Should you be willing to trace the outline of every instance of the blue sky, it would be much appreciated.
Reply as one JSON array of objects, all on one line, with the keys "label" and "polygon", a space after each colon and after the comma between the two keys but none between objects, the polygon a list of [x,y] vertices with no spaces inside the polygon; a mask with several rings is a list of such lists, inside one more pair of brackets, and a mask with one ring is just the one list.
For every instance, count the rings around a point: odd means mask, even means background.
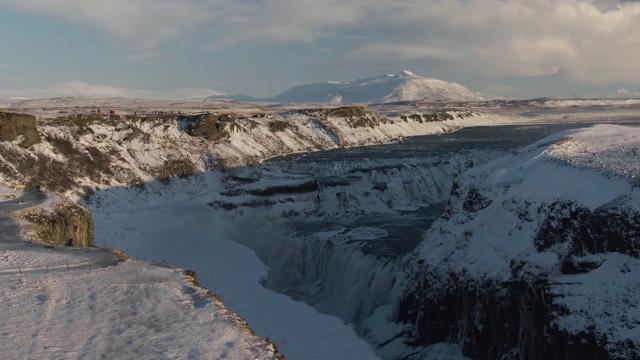
[{"label": "blue sky", "polygon": [[458,82],[474,90],[515,98],[550,96],[610,96],[621,88],[636,94],[640,90],[640,3],[636,1],[600,0],[314,0],[109,0],[0,0],[0,97],[25,97],[73,95],[159,97],[179,98],[210,95],[217,92],[265,97],[274,96],[295,85],[326,81],[346,81],[408,69],[419,75]]}]

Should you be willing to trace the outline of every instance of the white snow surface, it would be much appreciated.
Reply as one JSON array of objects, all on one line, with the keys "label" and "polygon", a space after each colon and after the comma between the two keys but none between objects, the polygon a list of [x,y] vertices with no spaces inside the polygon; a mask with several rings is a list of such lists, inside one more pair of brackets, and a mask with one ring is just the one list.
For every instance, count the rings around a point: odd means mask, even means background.
[{"label": "white snow surface", "polygon": [[[372,349],[338,318],[320,314],[310,306],[262,287],[268,272],[254,252],[234,241],[240,231],[220,211],[207,206],[207,202],[217,199],[222,186],[219,172],[207,172],[188,179],[175,179],[168,185],[151,182],[143,190],[118,187],[128,182],[109,178],[109,184],[93,183],[87,178],[83,184],[104,188],[89,206],[95,215],[97,245],[119,247],[134,257],[166,262],[199,271],[201,284],[223,298],[226,306],[247,320],[259,336],[269,336],[286,356],[293,359],[334,358],[366,359],[375,358]],[[207,171],[210,156],[225,160],[230,167],[252,164],[278,154],[389,142],[406,136],[445,132],[469,126],[525,123],[532,120],[518,116],[474,113],[469,118],[453,111],[454,120],[421,123],[394,117],[374,127],[351,128],[344,118],[326,118],[322,127],[317,119],[296,112],[272,113],[272,117],[261,119],[238,119],[239,128],[215,144],[186,135],[176,128],[138,122],[134,125],[151,136],[149,143],[132,137],[129,129],[100,124],[91,124],[92,134],[84,134],[77,140],[68,135],[72,130],[45,124],[41,129],[46,134],[67,138],[77,146],[93,146],[102,150],[117,149],[121,166],[146,181],[152,179],[149,169],[176,155],[192,160],[199,171]],[[466,178],[488,186],[508,186],[507,191],[494,193],[493,204],[500,204],[515,196],[526,196],[537,201],[551,201],[555,199],[577,199],[592,209],[619,196],[631,194],[636,209],[640,209],[640,192],[630,184],[638,178],[637,127],[599,126],[592,129],[574,131],[551,137],[514,154],[468,172]],[[420,256],[442,266],[468,269],[467,275],[501,280],[510,273],[509,262],[512,258],[526,259],[531,269],[550,271],[557,263],[557,255],[536,252],[532,244],[523,243],[534,227],[515,228],[520,219],[491,205],[475,218],[450,231],[442,243],[422,245]],[[136,286],[154,288],[148,276],[168,279],[156,293],[144,293],[141,307],[130,304],[136,288],[118,287],[108,290],[123,298],[122,303],[138,310],[177,312],[170,299],[161,300],[154,308],[153,298],[169,292],[178,293],[186,279],[177,271],[138,262],[128,262],[116,267],[98,270],[102,279],[136,278]],[[637,269],[637,259],[616,257],[606,258],[612,265],[584,275],[583,286],[573,283],[576,299],[588,299],[597,304],[624,303],[638,298],[638,281],[628,274],[620,277],[621,291],[597,292],[595,275],[605,278],[600,271],[612,271],[606,276],[617,276],[616,269]],[[33,301],[33,288],[44,288],[46,299],[52,299],[66,286],[71,286],[87,304],[93,304],[92,295],[101,300],[98,276],[75,274],[63,275],[36,275],[40,285],[52,281],[52,286],[25,287],[12,276],[0,277],[0,281],[11,279],[2,288],[17,289],[18,299]],[[609,315],[604,305],[594,310],[592,320],[610,327],[608,331],[623,340],[632,335],[636,328],[626,331]],[[82,325],[100,316],[89,310],[73,315],[69,309],[30,319],[64,319],[67,315]],[[6,252],[1,255],[8,267],[22,261],[39,267],[48,261],[40,256]],[[231,352],[228,358],[243,358],[255,339],[248,335],[245,340],[233,340],[240,350]],[[274,133],[267,129],[272,120],[282,120],[293,123],[297,129]],[[208,315],[200,308],[193,306],[175,318],[188,324],[195,311],[206,318],[220,314]],[[50,110],[36,110],[45,100],[32,100],[31,108],[42,121],[56,114]],[[44,142],[34,146],[35,153],[63,159]],[[115,319],[106,319],[108,332],[96,328],[103,340],[117,333]],[[225,357],[213,341],[210,348],[195,348],[195,354],[211,351],[212,358]],[[383,234],[374,229],[361,229],[351,234],[370,239]],[[221,333],[241,338],[246,330],[241,326]],[[589,303],[568,298],[569,306],[578,311]],[[180,335],[165,334],[163,340],[170,344],[181,339]],[[627,324],[640,323],[640,316],[631,310]],[[433,350],[454,353],[459,350],[444,345]],[[51,324],[53,333],[65,333],[60,324]],[[610,307],[619,315],[628,310],[620,305]],[[168,358],[185,354],[165,352],[156,355]],[[91,285],[85,293],[76,285],[83,282]],[[0,178],[0,183],[15,184],[15,179]],[[47,350],[33,350],[34,357],[45,355]],[[576,322],[561,320],[561,325],[567,328]],[[55,256],[50,262],[63,263],[66,259]],[[276,234],[264,232],[255,236],[267,238]],[[132,112],[131,99],[126,99],[127,112]],[[15,314],[16,309],[10,307],[1,314]],[[3,297],[3,306],[9,306],[11,297]],[[146,340],[142,337],[131,341],[135,345]],[[173,325],[168,320],[160,323],[171,329]],[[184,344],[177,344],[177,349],[189,351]],[[78,357],[92,357],[90,353],[79,353]],[[95,100],[77,99],[80,104]],[[210,340],[196,340],[205,346]],[[68,341],[51,335],[52,340]],[[201,336],[214,336],[206,330]],[[107,317],[117,310],[107,310]],[[42,341],[30,347],[36,349]],[[12,196],[10,191],[0,193]]]},{"label": "white snow surface", "polygon": [[631,128],[627,131],[621,131],[619,126],[611,125],[598,125],[593,131],[579,132],[574,135],[570,135],[563,141],[552,147],[548,154],[549,158],[560,160],[576,167],[594,169],[624,177],[640,179],[640,133],[637,128]]},{"label": "white snow surface", "polygon": [[[556,201],[572,201],[591,210],[622,198],[626,199],[627,206],[640,210],[640,190],[637,185],[640,157],[636,151],[640,137],[640,128],[614,125],[598,125],[590,128],[568,131],[553,135],[516,153],[469,170],[458,180],[463,189],[478,188],[491,202],[487,207],[474,213],[463,211],[455,205],[448,220],[438,219],[423,236],[425,240],[416,251],[417,258],[423,260],[437,273],[456,273],[463,279],[501,283],[508,281],[512,275],[512,261],[523,264],[522,272],[532,274],[548,274],[555,293],[563,295],[557,300],[568,308],[568,315],[558,314],[557,325],[571,333],[585,331],[593,325],[597,334],[606,335],[608,344],[629,341],[638,344],[640,325],[640,309],[634,305],[640,295],[640,279],[636,276],[640,265],[639,259],[616,253],[593,255],[604,265],[587,273],[575,275],[561,275],[558,253],[563,253],[562,248],[539,252],[532,241],[542,220],[535,209],[541,204],[550,204]],[[523,221],[519,216],[531,217],[531,221]]]},{"label": "white snow surface", "polygon": [[[337,317],[321,314],[309,305],[265,288],[262,284],[269,272],[253,251],[233,240],[242,231],[220,211],[208,206],[207,202],[219,197],[218,193],[222,187],[220,172],[210,172],[187,179],[174,179],[170,185],[151,184],[143,191],[128,189],[114,189],[98,193],[93,203],[89,205],[93,212],[96,229],[96,242],[101,245],[113,246],[122,249],[136,258],[157,260],[196,270],[199,275],[200,284],[220,296],[227,307],[247,321],[258,336],[267,336],[272,339],[287,359],[373,359],[377,358],[370,346],[363,340],[359,339],[354,330]],[[273,233],[262,233],[258,236],[278,236]]]},{"label": "white snow surface", "polygon": [[640,99],[634,99],[549,99],[543,102],[544,106],[549,107],[584,107],[607,106],[636,105],[640,104]]},{"label": "white snow surface", "polygon": [[371,77],[348,82],[328,82],[296,86],[275,97],[267,100],[288,103],[329,103],[333,104],[366,103],[384,103],[406,101],[418,101],[422,100],[435,101],[459,101],[464,102],[494,100],[495,96],[472,91],[459,84],[431,78],[422,77],[405,70],[393,75],[384,75]]},{"label": "white snow surface", "polygon": [[[83,359],[107,357],[126,359],[155,358],[176,359],[186,358],[223,359],[275,358],[272,345],[252,334],[244,322],[223,307],[221,302],[207,294],[206,290],[193,286],[181,270],[130,260],[115,266],[84,271],[76,270],[65,273],[31,273],[27,275],[0,275],[0,285],[3,289],[0,298],[0,351],[5,359]],[[10,251],[1,251],[3,265],[6,259],[23,264],[38,265],[42,259],[38,254],[24,251],[20,254]],[[67,256],[61,253],[47,254],[50,261],[74,262],[73,256]]]}]

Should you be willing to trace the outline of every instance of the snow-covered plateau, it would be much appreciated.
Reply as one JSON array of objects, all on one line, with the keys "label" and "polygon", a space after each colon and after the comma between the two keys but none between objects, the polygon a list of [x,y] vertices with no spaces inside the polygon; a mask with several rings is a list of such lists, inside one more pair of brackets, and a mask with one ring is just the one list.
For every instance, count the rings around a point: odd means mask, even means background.
[{"label": "snow-covered plateau", "polygon": [[[175,103],[125,99],[64,99],[8,102],[0,116],[0,183],[8,188],[24,183],[72,199],[92,211],[96,246],[122,249],[135,259],[82,270],[47,272],[48,267],[76,261],[72,249],[50,252],[0,246],[0,278],[6,291],[1,297],[3,350],[13,357],[88,358],[117,354],[125,358],[227,358],[356,359],[639,358],[640,315],[635,305],[640,298],[640,283],[635,276],[639,266],[640,216],[640,129],[636,126],[592,125],[600,121],[623,122],[638,112],[634,104],[615,104],[605,109],[518,104],[496,108],[483,104],[431,109],[408,104],[367,107],[290,107],[203,101]],[[199,287],[188,273],[159,263],[197,271]],[[0,195],[13,203],[20,192],[5,190]],[[16,266],[44,270],[26,273],[11,271]],[[575,128],[547,137],[553,129]],[[422,139],[410,136],[440,134]],[[114,107],[116,115],[103,114]]]}]

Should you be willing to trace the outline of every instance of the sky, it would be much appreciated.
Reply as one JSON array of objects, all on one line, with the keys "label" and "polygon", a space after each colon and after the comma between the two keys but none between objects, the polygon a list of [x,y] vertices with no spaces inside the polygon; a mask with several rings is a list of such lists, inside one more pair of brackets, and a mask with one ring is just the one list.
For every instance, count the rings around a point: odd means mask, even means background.
[{"label": "sky", "polygon": [[422,76],[457,82],[474,90],[511,98],[613,96],[622,89],[634,95],[640,92],[640,2],[611,0],[217,0],[0,0],[0,97],[89,96],[163,98],[201,97],[220,93],[272,97],[296,85],[330,81],[345,81],[408,70]]}]

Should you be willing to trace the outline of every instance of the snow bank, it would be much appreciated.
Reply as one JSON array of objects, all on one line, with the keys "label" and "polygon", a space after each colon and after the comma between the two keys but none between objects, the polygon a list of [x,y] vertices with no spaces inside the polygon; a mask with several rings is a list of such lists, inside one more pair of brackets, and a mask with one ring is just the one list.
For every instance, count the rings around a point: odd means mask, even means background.
[{"label": "snow bank", "polygon": [[[59,273],[0,276],[3,294],[0,298],[0,319],[3,324],[0,345],[0,350],[5,358],[99,358],[103,356],[125,358],[153,357],[158,358],[182,358],[187,357],[227,359],[245,359],[252,358],[277,359],[277,351],[271,343],[254,336],[245,323],[232,313],[226,310],[219,300],[209,295],[204,289],[194,286],[182,270],[168,268],[137,261],[128,261],[116,266],[94,270]],[[23,261],[31,262],[28,255]],[[14,256],[5,252],[4,256]]]}]

